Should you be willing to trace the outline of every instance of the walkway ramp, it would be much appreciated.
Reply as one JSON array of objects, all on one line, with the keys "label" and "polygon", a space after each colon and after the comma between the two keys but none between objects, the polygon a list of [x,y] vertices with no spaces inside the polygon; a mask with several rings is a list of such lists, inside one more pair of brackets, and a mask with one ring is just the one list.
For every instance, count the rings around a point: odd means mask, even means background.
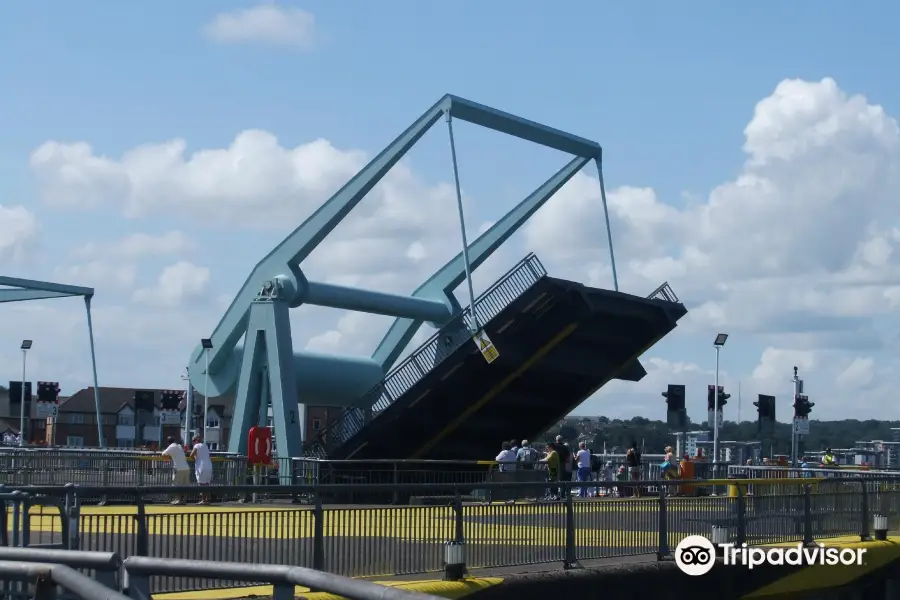
[{"label": "walkway ramp", "polygon": [[666,283],[647,298],[594,288],[548,276],[536,255],[528,256],[476,300],[477,314],[500,356],[489,364],[467,333],[468,311],[440,331],[406,359],[358,404],[349,408],[305,447],[306,456],[334,459],[490,459],[499,452],[501,440],[532,438],[540,434],[612,379],[639,381],[646,373],[637,358],[671,331],[687,311]]}]

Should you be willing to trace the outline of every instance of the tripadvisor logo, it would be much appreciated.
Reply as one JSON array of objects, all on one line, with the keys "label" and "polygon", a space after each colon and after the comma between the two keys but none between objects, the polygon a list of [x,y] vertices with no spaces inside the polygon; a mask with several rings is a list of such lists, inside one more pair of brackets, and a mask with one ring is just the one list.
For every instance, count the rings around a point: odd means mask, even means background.
[{"label": "tripadvisor logo", "polygon": [[[865,548],[846,548],[826,547],[821,544],[806,548],[801,544],[791,547],[777,547],[773,548],[749,547],[745,543],[738,546],[732,543],[718,545],[725,566],[739,565],[750,569],[763,565],[784,565],[799,566],[822,565],[831,566],[864,564]],[[681,571],[692,576],[704,575],[712,569],[716,562],[717,548],[710,540],[703,536],[693,535],[685,538],[676,546],[675,561]]]}]

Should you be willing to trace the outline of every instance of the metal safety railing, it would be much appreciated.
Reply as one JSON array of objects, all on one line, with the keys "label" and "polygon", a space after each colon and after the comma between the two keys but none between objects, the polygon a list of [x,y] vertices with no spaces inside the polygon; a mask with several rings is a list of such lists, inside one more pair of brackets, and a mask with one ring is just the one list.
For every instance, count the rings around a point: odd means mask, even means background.
[{"label": "metal safety railing", "polygon": [[294,599],[296,586],[308,587],[352,600],[436,600],[436,596],[393,588],[301,567],[225,562],[189,560],[176,562],[144,557],[131,557],[124,561],[116,554],[79,551],[55,551],[0,547],[0,581],[3,597],[42,600],[55,600],[58,586],[66,597],[74,597],[86,600],[152,600],[150,581],[152,577],[167,574],[199,580],[225,580],[233,582],[255,582],[273,585],[273,600]]},{"label": "metal safety railing", "polygon": [[[107,490],[75,487],[33,490],[34,496],[55,497],[72,510],[33,507],[29,520],[17,524],[31,530],[16,539],[34,544],[62,542],[62,520],[68,520],[69,548],[114,553],[125,559],[136,556],[160,559],[173,567],[148,576],[150,593],[235,586],[237,582],[260,583],[260,579],[230,579],[172,570],[186,561],[210,559],[261,564],[300,566],[347,577],[399,576],[442,571],[446,543],[465,544],[468,569],[506,567],[542,563],[576,564],[580,561],[641,555],[666,556],[687,535],[712,535],[713,528],[729,542],[752,545],[810,541],[845,535],[871,536],[876,515],[893,531],[900,531],[900,482],[895,479],[859,478],[737,479],[641,482],[624,480],[580,482],[548,481],[545,474],[532,473],[493,473],[491,481],[474,484],[358,485],[360,491],[406,494],[429,500],[419,505],[375,507],[328,505],[327,498],[346,489],[344,485],[286,486],[288,492],[309,499],[305,505],[274,504],[264,507],[167,507],[145,505],[141,499],[196,493],[197,488],[147,488],[133,490],[136,506],[110,509],[78,505],[79,496],[104,494]],[[215,499],[218,493],[253,493],[255,486],[204,487]],[[697,497],[715,485],[724,491],[720,496]]]},{"label": "metal safety railing", "polygon": [[129,596],[134,600],[152,600],[150,581],[152,577],[163,575],[239,583],[249,582],[273,585],[273,600],[292,600],[295,596],[295,586],[301,586],[321,591],[352,600],[438,600],[437,596],[387,587],[370,582],[343,577],[303,567],[262,564],[186,560],[175,562],[152,558],[130,557],[124,563],[124,567],[129,576]]},{"label": "metal safety railing", "polygon": [[[151,485],[166,485],[172,482],[172,461],[157,452],[146,452],[105,450],[82,450],[60,451],[56,449],[5,449],[0,450],[0,486],[50,486],[72,484],[124,489]],[[247,457],[231,454],[214,454],[212,458],[213,472],[213,483],[228,484],[239,482],[247,471]],[[114,493],[94,500],[104,502],[120,499]]]},{"label": "metal safety railing", "polygon": [[837,468],[808,468],[761,465],[755,466],[745,465],[728,465],[728,478],[753,479],[757,478],[766,479],[787,478],[787,479],[824,477],[829,478],[872,479],[895,480],[900,481],[900,471],[868,469],[861,468],[855,465],[848,465]]},{"label": "metal safety railing", "polygon": [[[304,452],[308,457],[326,458],[329,449],[345,443],[407,391],[420,381],[449,355],[466,343],[471,343],[471,330],[473,323],[471,311],[468,306],[448,324],[442,328],[392,370],[383,381],[374,387],[358,401],[343,411],[340,416],[330,423],[305,447]],[[475,303],[476,311],[481,325],[489,321],[546,275],[546,270],[534,254],[529,254],[477,298]]]},{"label": "metal safety railing", "polygon": [[648,299],[661,300],[674,303],[679,303],[679,299],[671,287],[668,282],[664,282],[650,294],[647,297]]}]

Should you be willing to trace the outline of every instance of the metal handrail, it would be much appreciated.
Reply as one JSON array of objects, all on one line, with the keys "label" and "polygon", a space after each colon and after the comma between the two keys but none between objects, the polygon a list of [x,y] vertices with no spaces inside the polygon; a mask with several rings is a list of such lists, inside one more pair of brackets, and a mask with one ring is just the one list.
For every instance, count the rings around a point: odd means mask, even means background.
[{"label": "metal handrail", "polygon": [[[531,489],[535,486],[535,481],[483,481],[479,482],[390,483],[359,483],[353,485],[353,491],[377,491],[381,492],[408,491],[431,493],[440,491],[459,492],[480,489],[491,490],[514,489]],[[292,484],[279,487],[279,491],[285,495],[320,494],[327,497],[329,493],[346,492],[348,488],[345,484],[327,483],[329,484]],[[181,495],[197,492],[196,486],[173,486],[150,486],[134,488],[133,492],[137,498],[158,494]],[[734,483],[734,480],[720,479],[698,479],[652,480],[647,479],[632,484],[646,486],[662,485],[671,486],[688,485],[709,486],[711,482]],[[220,490],[226,490],[235,494],[251,493],[259,490],[259,486],[248,484],[234,485],[215,485],[204,488],[213,494]],[[850,477],[846,478],[827,478],[828,483],[838,484],[880,481],[896,482],[896,478],[882,477]],[[575,481],[560,481],[555,483],[562,488],[568,489],[582,487],[607,487],[610,482],[600,481],[579,482]],[[111,488],[96,486],[77,486],[77,494],[98,494],[110,492]],[[780,478],[768,479],[762,480],[746,480],[762,484],[770,481],[779,483],[802,484],[802,481]],[[67,489],[58,487],[51,489],[41,487],[41,492],[49,495],[66,493]],[[627,483],[617,485],[631,485]]]},{"label": "metal handrail", "polygon": [[0,580],[11,581],[17,581],[35,584],[37,590],[35,597],[52,597],[52,595],[42,593],[42,586],[51,587],[59,586],[82,600],[130,600],[127,596],[106,586],[67,566],[58,564],[18,561],[0,561]]},{"label": "metal handrail", "polygon": [[[452,335],[464,327],[471,327],[471,311],[468,306],[448,324],[438,331],[387,374],[385,378],[357,401],[343,410],[340,416],[325,426],[305,448],[304,456],[324,459],[327,455],[326,440],[337,435],[339,444],[345,443],[368,423],[435,368],[449,355],[469,340],[469,336]],[[514,300],[546,276],[547,272],[536,255],[529,253],[477,298],[475,305],[477,314],[482,325],[495,317]],[[507,284],[514,281],[520,289],[507,294]],[[450,344],[439,350],[440,339],[450,340]],[[366,419],[366,412],[372,415]]]},{"label": "metal handrail", "polygon": [[265,583],[275,585],[273,597],[277,600],[294,597],[294,586],[302,586],[345,597],[349,600],[438,600],[438,596],[388,587],[367,581],[354,579],[302,567],[290,566],[187,560],[175,561],[144,557],[130,557],[124,561],[124,567],[129,577],[129,592],[133,600],[150,600],[148,580],[150,576],[159,575]]},{"label": "metal handrail", "polygon": [[664,282],[650,294],[647,297],[648,299],[659,300],[675,303],[679,303],[679,299],[671,287],[668,282]]}]

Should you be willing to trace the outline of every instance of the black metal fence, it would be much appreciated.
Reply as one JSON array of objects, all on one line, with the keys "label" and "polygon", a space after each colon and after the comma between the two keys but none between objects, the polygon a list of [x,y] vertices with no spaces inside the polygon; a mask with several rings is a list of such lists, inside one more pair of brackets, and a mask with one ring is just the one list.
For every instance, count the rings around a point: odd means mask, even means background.
[{"label": "black metal fence", "polygon": [[[542,501],[535,498],[546,482],[482,483],[475,485],[355,485],[354,490],[409,494],[432,501],[418,506],[353,506],[328,504],[325,499],[347,488],[340,485],[284,487],[304,504],[278,503],[263,505],[158,506],[145,503],[144,498],[197,494],[197,488],[137,488],[132,491],[135,506],[106,507],[82,506],[78,498],[100,495],[104,489],[69,486],[65,488],[27,488],[0,496],[11,508],[5,512],[5,544],[113,552],[124,558],[135,556],[183,560],[208,560],[302,566],[350,577],[380,577],[441,571],[447,541],[464,543],[470,569],[557,562],[565,566],[614,557],[645,555],[667,556],[684,536],[697,534],[749,545],[796,541],[805,542],[845,535],[868,537],[874,514],[887,516],[891,531],[899,530],[900,486],[895,479],[817,479],[720,481],[724,495],[704,497],[648,495],[648,484],[614,482],[617,494],[606,498],[578,498],[579,487],[610,487],[609,482],[559,482],[558,500]],[[152,592],[231,586],[235,582],[203,580],[181,576],[153,576]],[[210,487],[206,490],[225,499],[254,493],[254,486]],[[654,487],[710,486],[710,481],[652,483]],[[489,493],[482,501],[471,501],[476,487]]]}]

